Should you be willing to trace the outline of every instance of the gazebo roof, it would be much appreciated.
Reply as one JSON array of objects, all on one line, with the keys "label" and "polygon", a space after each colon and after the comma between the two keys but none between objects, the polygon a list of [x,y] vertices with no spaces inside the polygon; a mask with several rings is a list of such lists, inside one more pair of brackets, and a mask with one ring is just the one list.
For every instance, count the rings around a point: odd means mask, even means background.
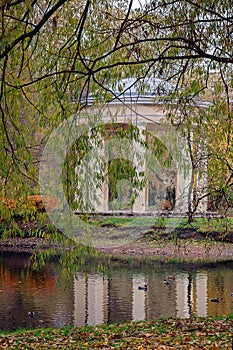
[{"label": "gazebo roof", "polygon": [[[169,100],[169,96],[174,90],[174,86],[170,83],[164,80],[156,78],[125,78],[116,83],[115,85],[109,88],[112,94],[112,99],[107,102],[109,104],[119,104],[124,103],[128,104],[131,103],[144,104],[163,103]],[[83,98],[88,105],[92,105],[96,100],[90,92],[88,95]]]},{"label": "gazebo roof", "polygon": [[[158,78],[153,77],[147,78],[134,78],[126,78],[119,81],[108,89],[112,94],[112,98],[105,102],[109,105],[129,104],[146,105],[160,105],[170,103],[171,99],[171,95],[175,90],[175,85],[165,80]],[[95,104],[96,99],[91,92],[82,99],[88,107]],[[210,101],[206,101],[196,97],[196,104],[200,107],[208,107],[211,103]]]},{"label": "gazebo roof", "polygon": [[164,99],[167,99],[170,94],[174,91],[174,86],[170,83],[169,83],[164,80],[156,78],[146,78],[142,79],[130,78],[120,80],[116,85],[114,90],[112,88],[113,96],[115,96],[111,102],[116,103],[117,99],[120,102],[125,102],[148,103],[153,103],[158,100],[162,99],[164,104]]}]

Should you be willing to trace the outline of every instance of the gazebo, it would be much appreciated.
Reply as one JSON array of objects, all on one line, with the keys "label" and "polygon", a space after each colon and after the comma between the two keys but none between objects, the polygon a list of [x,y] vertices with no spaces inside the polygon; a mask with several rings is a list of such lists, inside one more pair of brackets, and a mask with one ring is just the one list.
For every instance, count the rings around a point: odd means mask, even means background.
[{"label": "gazebo", "polygon": [[[185,213],[188,209],[188,204],[192,199],[193,193],[192,172],[185,140],[173,129],[165,123],[169,105],[171,101],[169,96],[173,89],[172,85],[163,80],[155,78],[140,80],[131,78],[120,80],[112,90],[113,98],[108,102],[100,106],[90,93],[85,98],[86,106],[83,113],[96,121],[96,123],[105,125],[105,134],[102,147],[98,151],[100,157],[104,157],[106,164],[103,186],[97,188],[94,196],[88,195],[92,206],[98,213],[124,213],[147,214],[159,212]],[[132,169],[143,177],[140,187],[135,190],[132,178]],[[118,131],[131,130],[138,130],[138,139],[126,137],[124,133]],[[197,211],[204,213],[207,209],[207,199],[203,199],[198,206]],[[196,179],[196,186],[202,187],[206,179],[202,176],[200,180]],[[114,179],[110,171],[115,168],[120,170]],[[92,172],[89,168],[83,172],[85,176],[92,177]],[[153,149],[155,146],[163,149],[163,156]],[[167,157],[169,161],[165,166]]]}]

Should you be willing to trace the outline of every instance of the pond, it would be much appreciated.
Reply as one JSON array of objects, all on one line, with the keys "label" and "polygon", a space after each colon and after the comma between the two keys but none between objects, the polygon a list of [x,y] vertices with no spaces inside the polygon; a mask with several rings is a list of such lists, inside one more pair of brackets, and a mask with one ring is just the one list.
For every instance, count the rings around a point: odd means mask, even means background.
[{"label": "pond", "polygon": [[[76,277],[71,276],[70,285],[67,285],[67,281],[59,275],[57,261],[50,262],[39,271],[34,271],[26,266],[30,255],[7,253],[0,253],[0,330],[14,330],[20,328],[51,327],[60,327],[68,325],[78,326],[117,322],[122,322],[130,320],[142,320],[169,316],[186,318],[194,314],[200,316],[226,315],[233,314],[233,262],[223,263],[210,266],[179,265],[155,263],[153,267],[144,265],[139,267],[132,266],[114,267],[106,273],[98,272],[79,272]],[[210,298],[219,298],[219,302],[213,302]],[[146,291],[137,287],[147,285]],[[166,278],[168,284],[163,284]]]}]

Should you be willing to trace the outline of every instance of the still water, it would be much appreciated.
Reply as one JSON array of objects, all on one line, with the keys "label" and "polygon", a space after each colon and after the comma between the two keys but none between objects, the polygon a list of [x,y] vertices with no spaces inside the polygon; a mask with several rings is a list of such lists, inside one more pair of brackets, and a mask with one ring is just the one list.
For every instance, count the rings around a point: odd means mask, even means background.
[{"label": "still water", "polygon": [[[196,267],[189,265],[182,266],[161,264],[157,263],[152,267],[144,266],[137,268],[128,266],[113,268],[106,273],[85,273],[79,272],[76,277],[71,276],[69,287],[67,282],[59,276],[59,270],[56,262],[52,262],[38,272],[26,267],[29,255],[0,253],[0,330],[12,330],[20,328],[51,327],[61,327],[67,325],[81,326],[115,322],[123,322],[129,320],[141,320],[169,316],[186,318],[193,314],[200,316],[226,315],[233,314],[233,262],[205,267]],[[220,298],[219,303],[211,302],[210,298]],[[147,285],[147,291],[137,289],[142,285]],[[168,281],[168,285],[163,284],[164,279]],[[28,316],[29,311],[33,313],[33,317]]]}]

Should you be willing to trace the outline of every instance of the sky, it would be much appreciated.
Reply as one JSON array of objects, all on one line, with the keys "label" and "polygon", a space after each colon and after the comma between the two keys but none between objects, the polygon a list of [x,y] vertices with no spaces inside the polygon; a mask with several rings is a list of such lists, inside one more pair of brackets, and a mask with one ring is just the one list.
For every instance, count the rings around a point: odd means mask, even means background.
[{"label": "sky", "polygon": [[139,8],[142,6],[140,5],[144,5],[146,2],[146,0],[134,0],[133,3],[133,8]]}]

